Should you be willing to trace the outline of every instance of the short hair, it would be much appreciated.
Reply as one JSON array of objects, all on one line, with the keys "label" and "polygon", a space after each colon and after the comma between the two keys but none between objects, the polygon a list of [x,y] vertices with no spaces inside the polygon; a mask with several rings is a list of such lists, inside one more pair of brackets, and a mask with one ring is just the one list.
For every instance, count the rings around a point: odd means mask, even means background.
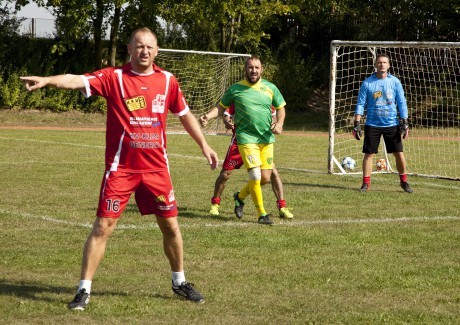
[{"label": "short hair", "polygon": [[381,53],[377,54],[377,55],[375,59],[375,64],[380,57],[384,57],[388,59],[389,63],[391,62],[391,58],[385,53]]},{"label": "short hair", "polygon": [[257,55],[254,55],[250,56],[250,57],[246,59],[244,67],[247,68],[249,60],[250,61],[255,60],[259,60],[261,63],[262,66],[262,61],[260,59]]},{"label": "short hair", "polygon": [[156,41],[158,41],[156,35],[152,30],[147,27],[142,27],[137,29],[132,32],[129,39],[129,43],[131,43],[134,39],[137,33],[150,33],[154,37]]}]

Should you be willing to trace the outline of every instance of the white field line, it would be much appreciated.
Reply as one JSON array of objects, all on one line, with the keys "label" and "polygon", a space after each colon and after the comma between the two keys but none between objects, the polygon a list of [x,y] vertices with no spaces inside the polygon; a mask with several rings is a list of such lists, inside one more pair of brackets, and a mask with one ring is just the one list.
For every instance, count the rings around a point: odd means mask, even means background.
[{"label": "white field line", "polygon": [[42,140],[32,139],[18,138],[0,137],[1,140],[17,141],[26,142],[42,143],[49,144],[58,144],[56,145],[70,146],[85,147],[92,148],[103,149],[106,147],[102,146],[91,145],[76,143],[60,142],[56,141]]},{"label": "white field line", "polygon": [[[430,217],[419,217],[411,218],[407,217],[395,218],[369,219],[346,219],[342,220],[338,219],[324,220],[312,220],[290,221],[281,221],[276,225],[287,227],[306,227],[311,226],[357,224],[371,224],[394,223],[401,222],[399,223],[420,222],[451,220],[460,220],[460,216],[434,216]],[[92,228],[92,224],[88,223],[82,223],[58,219],[58,218],[48,216],[38,215],[16,211],[8,211],[4,209],[0,209],[0,214],[17,216],[29,219],[37,219],[53,223],[57,223],[85,228]],[[256,222],[252,223],[251,222],[231,221],[230,222],[218,223],[212,223],[208,222],[197,224],[187,224],[181,223],[181,228],[219,228],[252,227],[250,226],[261,227]],[[158,228],[157,223],[151,223],[144,225],[120,224],[117,225],[117,229],[122,230],[133,230]]]},{"label": "white field line", "polygon": [[[1,137],[0,135],[0,140],[8,140],[33,142],[59,145],[83,147],[101,149],[105,149],[105,146],[88,145],[84,144],[63,142],[55,141],[43,140],[39,140],[27,138],[21,138]],[[276,167],[280,170],[309,173],[314,174],[328,174],[327,172],[323,171],[305,169],[297,168],[293,168],[284,166],[282,167]],[[413,182],[420,186],[444,188],[447,189],[460,190],[460,186],[454,186],[434,183],[422,182]],[[182,158],[200,160],[206,161],[203,156],[193,156],[187,155],[173,154],[169,153],[168,156]],[[8,163],[9,164],[13,162],[10,162],[0,162],[0,164]],[[222,161],[220,161],[218,165],[222,165]],[[360,175],[349,175],[355,177]],[[20,162],[14,162],[15,163],[22,163]],[[454,185],[454,181],[452,185]]]}]

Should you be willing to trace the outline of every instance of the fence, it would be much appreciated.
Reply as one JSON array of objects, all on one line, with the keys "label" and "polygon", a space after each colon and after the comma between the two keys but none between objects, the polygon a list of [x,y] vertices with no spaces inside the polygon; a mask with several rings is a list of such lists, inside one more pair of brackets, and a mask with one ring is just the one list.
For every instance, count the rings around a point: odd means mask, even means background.
[{"label": "fence", "polygon": [[24,35],[30,35],[31,37],[44,38],[54,38],[56,30],[55,29],[55,19],[35,18],[29,18],[17,17],[22,20],[20,27],[19,34]]}]

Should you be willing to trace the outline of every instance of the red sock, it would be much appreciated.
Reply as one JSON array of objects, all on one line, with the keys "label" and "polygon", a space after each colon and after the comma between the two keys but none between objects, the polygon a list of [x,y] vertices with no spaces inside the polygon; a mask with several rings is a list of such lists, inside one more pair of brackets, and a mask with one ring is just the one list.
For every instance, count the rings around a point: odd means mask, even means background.
[{"label": "red sock", "polygon": [[370,184],[370,178],[372,177],[368,176],[364,176],[363,179],[363,183]]},{"label": "red sock", "polygon": [[277,205],[278,209],[285,208],[286,206],[286,201],[284,200],[277,200]]},{"label": "red sock", "polygon": [[403,182],[407,182],[407,174],[400,174],[399,177],[400,177],[400,181]]},{"label": "red sock", "polygon": [[211,203],[214,204],[220,205],[221,199],[220,197],[215,198],[214,196],[211,200]]}]

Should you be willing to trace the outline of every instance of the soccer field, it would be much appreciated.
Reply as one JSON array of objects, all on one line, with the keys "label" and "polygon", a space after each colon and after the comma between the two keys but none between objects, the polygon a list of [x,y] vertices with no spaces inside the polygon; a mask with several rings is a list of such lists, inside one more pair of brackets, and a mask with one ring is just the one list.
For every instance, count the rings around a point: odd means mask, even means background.
[{"label": "soccer field", "polygon": [[[171,291],[169,266],[162,250],[161,234],[152,217],[140,217],[133,201],[129,204],[108,244],[106,255],[93,282],[91,302],[84,312],[66,310],[67,303],[73,298],[79,278],[82,248],[94,219],[100,183],[103,174],[104,132],[95,130],[49,130],[0,128],[1,173],[0,202],[1,273],[0,282],[0,324],[370,324],[460,324],[460,241],[459,182],[415,177],[408,177],[414,193],[410,195],[402,191],[396,174],[374,174],[370,193],[360,193],[361,175],[327,175],[328,135],[319,133],[291,133],[278,136],[275,146],[275,160],[284,184],[285,198],[295,217],[291,220],[275,219],[275,226],[258,225],[255,210],[249,200],[242,221],[233,216],[232,193],[241,188],[248,178],[245,171],[234,172],[225,189],[219,218],[207,216],[215,178],[219,171],[211,171],[196,144],[186,135],[169,135],[168,142],[171,168],[184,244],[186,278],[207,298],[205,304],[197,305],[177,298]],[[222,159],[231,138],[227,136],[206,136],[209,142]],[[268,212],[276,213],[275,197],[269,186],[265,186],[264,197]]]}]

